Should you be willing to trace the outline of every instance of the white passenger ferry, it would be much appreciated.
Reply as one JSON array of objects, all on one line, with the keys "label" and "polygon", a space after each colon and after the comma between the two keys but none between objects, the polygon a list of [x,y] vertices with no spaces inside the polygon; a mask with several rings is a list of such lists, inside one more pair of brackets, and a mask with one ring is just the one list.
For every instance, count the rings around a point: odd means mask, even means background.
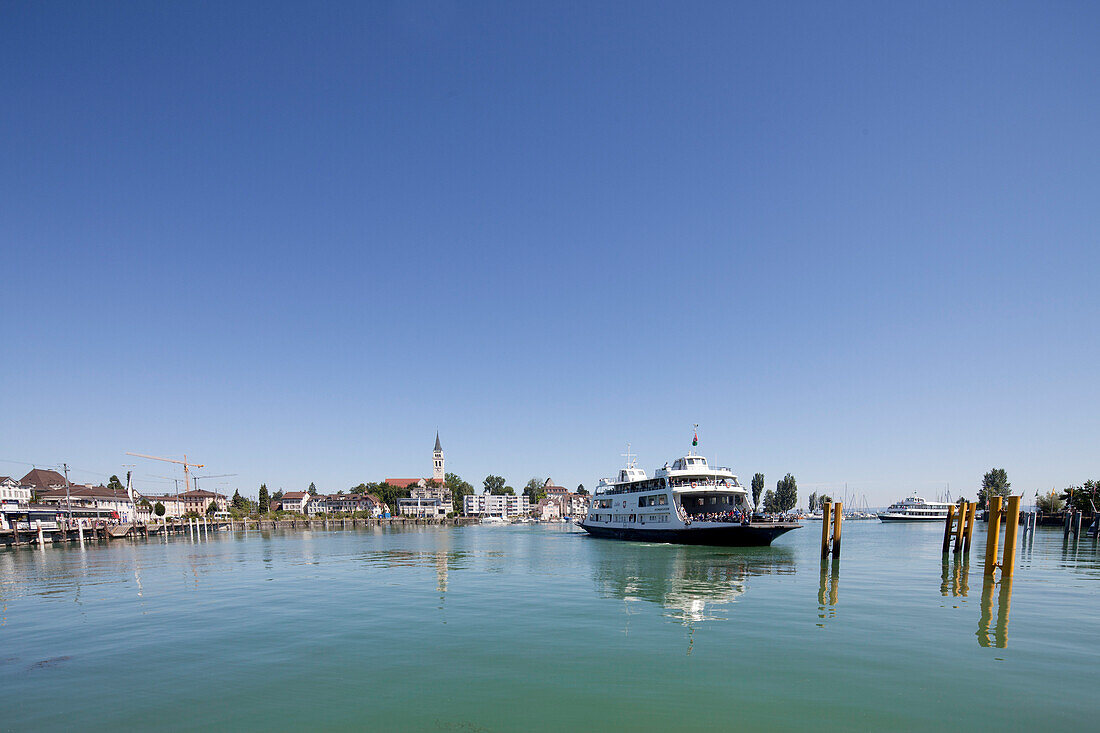
[{"label": "white passenger ferry", "polygon": [[952,504],[943,502],[929,501],[916,496],[911,496],[888,507],[885,511],[878,514],[878,518],[883,521],[944,521],[947,516],[948,509]]},{"label": "white passenger ferry", "polygon": [[731,469],[724,467],[710,468],[705,457],[691,453],[657,469],[653,478],[637,467],[628,451],[626,468],[621,469],[616,479],[601,478],[592,497],[588,515],[578,524],[593,536],[628,540],[730,546],[768,546],[776,537],[801,526],[793,522],[772,522],[750,521],[751,509],[747,492]]}]

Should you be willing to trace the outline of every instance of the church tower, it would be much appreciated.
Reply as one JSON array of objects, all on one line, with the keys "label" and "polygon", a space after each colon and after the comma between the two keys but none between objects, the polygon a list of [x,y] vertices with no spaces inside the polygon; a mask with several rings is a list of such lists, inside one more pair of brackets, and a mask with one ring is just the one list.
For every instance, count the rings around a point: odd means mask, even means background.
[{"label": "church tower", "polygon": [[441,445],[438,432],[437,430],[435,445],[433,452],[433,479],[442,484],[445,478],[444,461],[444,454]]}]

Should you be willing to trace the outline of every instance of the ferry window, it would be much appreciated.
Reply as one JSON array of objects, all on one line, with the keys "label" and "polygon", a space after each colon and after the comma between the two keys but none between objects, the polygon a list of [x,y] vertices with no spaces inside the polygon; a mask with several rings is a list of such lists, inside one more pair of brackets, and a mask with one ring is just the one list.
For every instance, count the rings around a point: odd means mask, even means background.
[{"label": "ferry window", "polygon": [[714,496],[710,497],[710,504],[713,505],[717,503],[717,497],[712,497]]},{"label": "ferry window", "polygon": [[661,495],[658,499],[658,504],[661,505],[666,505],[667,503],[667,496],[665,495]]}]

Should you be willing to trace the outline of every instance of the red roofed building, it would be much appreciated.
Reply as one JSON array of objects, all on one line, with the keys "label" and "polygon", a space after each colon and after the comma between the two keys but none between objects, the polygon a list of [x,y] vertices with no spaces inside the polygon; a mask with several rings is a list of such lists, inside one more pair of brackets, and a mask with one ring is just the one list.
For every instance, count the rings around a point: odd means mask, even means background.
[{"label": "red roofed building", "polygon": [[311,495],[307,492],[286,492],[280,500],[281,506],[281,510],[300,513],[304,514]]},{"label": "red roofed building", "polygon": [[20,484],[31,488],[40,491],[59,488],[63,488],[66,484],[65,478],[59,473],[55,471],[46,469],[34,469],[29,472],[21,479]]}]

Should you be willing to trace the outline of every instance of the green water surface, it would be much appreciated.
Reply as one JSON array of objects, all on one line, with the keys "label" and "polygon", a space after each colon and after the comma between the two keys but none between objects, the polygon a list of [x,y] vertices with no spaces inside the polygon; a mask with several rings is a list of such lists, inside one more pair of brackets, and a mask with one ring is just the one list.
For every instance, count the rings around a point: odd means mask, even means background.
[{"label": "green water surface", "polygon": [[818,556],[819,522],[787,535],[769,549],[705,548],[591,539],[569,525],[239,532],[216,534],[201,542],[180,538],[68,547],[0,549],[0,730],[122,729],[550,731],[561,730],[1090,730],[1100,711],[1100,563],[1093,539],[1064,543],[1060,531],[1043,530],[1022,545],[1012,585],[983,583],[984,526],[979,525],[969,565],[941,559],[941,527],[848,522],[841,562],[822,564]]}]

